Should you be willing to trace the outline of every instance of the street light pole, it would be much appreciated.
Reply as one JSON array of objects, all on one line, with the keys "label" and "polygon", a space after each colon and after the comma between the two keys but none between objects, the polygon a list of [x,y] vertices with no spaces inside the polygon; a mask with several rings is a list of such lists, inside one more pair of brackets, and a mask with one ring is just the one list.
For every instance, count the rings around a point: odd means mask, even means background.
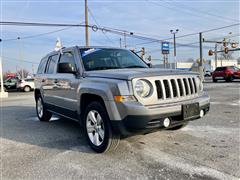
[{"label": "street light pole", "polygon": [[85,0],[85,40],[86,46],[89,46],[89,40],[88,25],[88,7],[87,0]]},{"label": "street light pole", "polygon": [[202,44],[203,40],[202,36],[202,32],[200,32],[199,35],[199,39],[200,53],[200,58],[199,69],[200,77],[203,82],[204,78],[204,73],[203,70],[204,72],[203,61],[203,51]]},{"label": "street light pole", "polygon": [[174,44],[174,60],[175,68],[176,70],[176,65],[177,61],[176,58],[176,34],[179,30],[180,29],[176,29],[174,32],[174,30],[170,30],[171,34],[173,34]]}]

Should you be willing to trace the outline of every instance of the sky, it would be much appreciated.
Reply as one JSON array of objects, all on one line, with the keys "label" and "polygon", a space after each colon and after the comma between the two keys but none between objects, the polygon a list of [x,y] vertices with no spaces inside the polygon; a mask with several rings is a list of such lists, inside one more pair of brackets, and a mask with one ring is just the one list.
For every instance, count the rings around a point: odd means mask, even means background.
[{"label": "sky", "polygon": [[[180,29],[176,36],[181,36],[186,34],[197,33],[206,30],[239,23],[240,19],[239,14],[239,0],[88,0],[89,16],[89,24],[97,24],[103,27],[110,27],[130,31],[137,35],[160,39],[172,38],[171,30]],[[0,38],[1,55],[3,59],[3,67],[4,71],[15,71],[22,68],[35,72],[42,57],[48,53],[54,50],[56,40],[59,37],[65,47],[77,45],[85,46],[85,37],[84,28],[78,27],[68,28],[58,32],[32,38],[8,41],[6,39],[13,39],[55,31],[63,29],[62,27],[30,27],[8,26],[1,26]],[[55,23],[64,23],[75,24],[84,23],[84,0],[61,0],[57,1],[35,0],[0,0],[1,9],[0,10],[0,21],[17,21],[32,22]],[[128,37],[126,41],[127,48],[139,50],[144,46],[146,51],[146,56],[151,55],[153,64],[157,64],[162,63],[161,47],[161,43],[147,43],[148,41]],[[184,61],[191,58],[195,59],[199,58],[199,35],[190,36],[176,39],[178,44],[188,44],[193,43],[194,47],[185,47],[177,46],[177,61]],[[90,45],[97,46],[107,46],[120,47],[120,37],[123,43],[123,37],[118,35],[103,32],[99,30],[95,32],[89,29],[90,37]],[[230,36],[232,41],[239,42],[240,29],[240,25],[207,33],[203,33],[203,37],[208,40],[221,40],[225,37]],[[204,43],[203,54],[205,59],[214,59],[206,54],[209,49],[214,48],[214,44],[210,44]],[[169,60],[173,62],[173,46],[171,45]],[[240,57],[239,51],[233,54],[235,59]],[[169,40],[171,44],[173,40]]]}]

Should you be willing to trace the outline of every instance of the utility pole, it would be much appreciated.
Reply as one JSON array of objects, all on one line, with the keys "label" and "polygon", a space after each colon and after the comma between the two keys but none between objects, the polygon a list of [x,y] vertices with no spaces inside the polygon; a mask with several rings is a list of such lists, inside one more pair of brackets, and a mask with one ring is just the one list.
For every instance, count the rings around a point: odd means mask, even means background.
[{"label": "utility pole", "polygon": [[173,34],[174,44],[174,58],[175,70],[176,68],[176,62],[177,64],[176,55],[176,33],[178,33],[179,29],[174,30],[176,31],[172,30],[170,30],[171,34]]},{"label": "utility pole", "polygon": [[23,57],[22,46],[21,39],[19,36],[17,39],[19,43],[19,58],[21,62],[20,61],[21,66],[20,64],[21,70],[21,79],[24,79],[23,65]]},{"label": "utility pole", "polygon": [[203,51],[202,47],[202,43],[203,39],[202,36],[202,32],[199,33],[199,38],[200,52],[200,58],[199,69],[200,77],[202,81],[204,80],[203,65],[203,58],[202,49]]},{"label": "utility pole", "polygon": [[[218,61],[217,53],[215,53],[215,69],[217,66],[217,59]],[[217,52],[218,43],[215,43],[215,52]]]},{"label": "utility pole", "polygon": [[87,0],[85,0],[85,40],[86,46],[89,46],[89,39],[88,24],[88,6],[87,2],[88,4]]},{"label": "utility pole", "polygon": [[34,64],[32,62],[32,77],[34,74]]},{"label": "utility pole", "polygon": [[127,47],[126,40],[126,32],[124,32],[124,47],[126,48]]},{"label": "utility pole", "polygon": [[122,39],[120,37],[120,48],[122,48]]}]

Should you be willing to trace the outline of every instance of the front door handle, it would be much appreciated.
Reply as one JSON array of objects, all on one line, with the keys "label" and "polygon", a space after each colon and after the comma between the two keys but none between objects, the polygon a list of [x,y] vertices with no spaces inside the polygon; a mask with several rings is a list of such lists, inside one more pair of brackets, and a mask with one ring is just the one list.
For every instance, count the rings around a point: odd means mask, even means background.
[{"label": "front door handle", "polygon": [[59,82],[56,78],[54,81],[55,85],[56,84]]}]

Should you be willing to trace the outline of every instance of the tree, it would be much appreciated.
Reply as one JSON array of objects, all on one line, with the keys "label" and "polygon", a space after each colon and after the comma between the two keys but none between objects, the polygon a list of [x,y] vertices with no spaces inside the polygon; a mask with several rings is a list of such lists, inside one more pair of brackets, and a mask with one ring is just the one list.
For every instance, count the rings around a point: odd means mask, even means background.
[{"label": "tree", "polygon": [[25,69],[21,69],[19,70],[18,70],[16,74],[17,74],[17,76],[21,79],[27,78],[30,74],[31,73],[27,70]]}]

